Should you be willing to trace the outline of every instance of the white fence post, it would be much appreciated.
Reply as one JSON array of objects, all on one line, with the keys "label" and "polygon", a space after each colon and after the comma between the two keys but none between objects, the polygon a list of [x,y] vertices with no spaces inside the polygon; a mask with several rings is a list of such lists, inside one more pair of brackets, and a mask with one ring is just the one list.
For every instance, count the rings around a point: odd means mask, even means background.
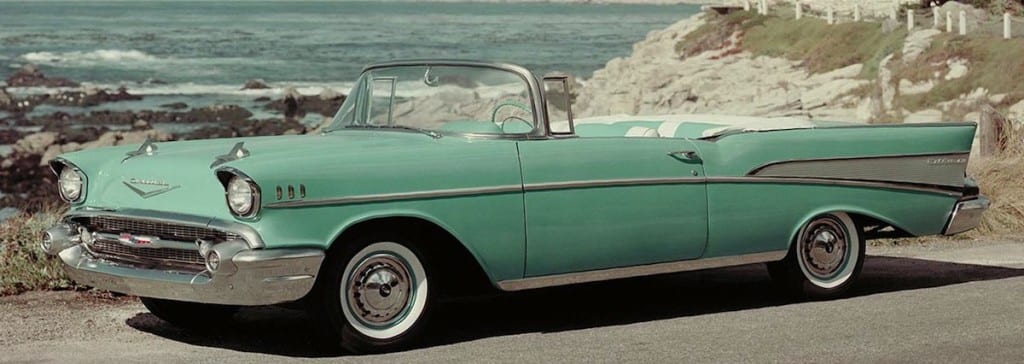
[{"label": "white fence post", "polygon": [[832,6],[827,7],[827,22],[830,26],[831,25],[835,23],[834,13],[834,10]]},{"label": "white fence post", "polygon": [[913,31],[913,30],[915,26],[915,21],[914,17],[915,17],[914,13],[912,10],[908,9],[907,14],[907,28],[908,32]]},{"label": "white fence post", "polygon": [[1012,35],[1011,26],[1011,17],[1010,13],[1006,12],[1008,13],[1004,13],[1004,22],[1003,33],[1004,39],[1011,39]]},{"label": "white fence post", "polygon": [[953,30],[953,24],[952,15],[951,11],[947,11],[946,14],[946,32],[950,34]]},{"label": "white fence post", "polygon": [[861,14],[860,5],[858,4],[854,4],[854,21],[857,22],[861,21]]},{"label": "white fence post", "polygon": [[959,35],[963,36],[967,34],[966,13],[965,11],[961,10],[959,13]]},{"label": "white fence post", "polygon": [[940,22],[940,12],[938,7],[934,7],[932,8],[933,12],[933,28],[939,28]]},{"label": "white fence post", "polygon": [[796,20],[800,20],[802,17],[802,5],[800,1],[796,1],[795,4],[795,16]]},{"label": "white fence post", "polygon": [[895,5],[894,4],[890,10],[890,19],[893,21],[897,21],[898,19],[898,7]]},{"label": "white fence post", "polygon": [[750,11],[751,9],[751,5],[750,0],[744,0],[743,5],[744,10],[746,11]]}]

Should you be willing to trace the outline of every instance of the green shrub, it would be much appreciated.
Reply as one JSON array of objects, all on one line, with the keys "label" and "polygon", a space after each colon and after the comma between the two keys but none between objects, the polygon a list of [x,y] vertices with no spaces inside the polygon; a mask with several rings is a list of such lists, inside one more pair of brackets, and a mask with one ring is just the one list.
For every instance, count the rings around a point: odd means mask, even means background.
[{"label": "green shrub", "polygon": [[60,215],[59,211],[50,210],[31,214],[20,213],[0,222],[0,295],[6,295],[15,294],[30,290],[51,289],[67,289],[72,287],[72,283],[63,272],[59,258],[49,256],[43,252],[39,246],[39,241],[44,231],[58,221]]}]

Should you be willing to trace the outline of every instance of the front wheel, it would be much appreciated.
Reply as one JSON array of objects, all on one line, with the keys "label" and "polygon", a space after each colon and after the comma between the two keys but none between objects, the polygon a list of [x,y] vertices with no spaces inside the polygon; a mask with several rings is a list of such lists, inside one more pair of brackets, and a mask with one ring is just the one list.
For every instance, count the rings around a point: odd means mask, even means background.
[{"label": "front wheel", "polygon": [[404,237],[387,234],[373,234],[344,242],[345,247],[327,258],[323,280],[318,283],[318,296],[314,303],[314,317],[328,326],[327,335],[334,342],[349,350],[357,353],[391,351],[406,347],[417,338],[434,306],[430,272],[423,257],[412,242]]},{"label": "front wheel", "polygon": [[834,298],[844,294],[857,279],[862,269],[865,253],[865,241],[861,235],[856,224],[848,214],[840,212],[833,212],[814,217],[801,228],[785,260],[768,264],[769,273],[775,282],[792,294],[811,299],[823,299]]}]

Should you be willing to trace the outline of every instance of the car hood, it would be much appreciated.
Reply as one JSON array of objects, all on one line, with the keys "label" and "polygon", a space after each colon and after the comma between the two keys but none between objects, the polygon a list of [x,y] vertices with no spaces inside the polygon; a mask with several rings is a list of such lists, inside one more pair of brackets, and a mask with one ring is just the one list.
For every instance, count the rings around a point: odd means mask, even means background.
[{"label": "car hood", "polygon": [[[231,218],[224,201],[224,189],[215,173],[218,169],[232,167],[244,171],[256,164],[261,170],[274,169],[273,165],[286,165],[325,159],[348,159],[414,145],[435,143],[435,139],[418,133],[361,131],[322,135],[305,135],[220,139],[174,142],[154,142],[148,154],[137,145],[101,148],[66,154],[60,157],[81,169],[86,174],[87,184],[85,206],[116,209],[123,207],[170,211],[216,217]],[[260,183],[260,176],[252,176]],[[239,152],[236,145],[245,151]]]}]

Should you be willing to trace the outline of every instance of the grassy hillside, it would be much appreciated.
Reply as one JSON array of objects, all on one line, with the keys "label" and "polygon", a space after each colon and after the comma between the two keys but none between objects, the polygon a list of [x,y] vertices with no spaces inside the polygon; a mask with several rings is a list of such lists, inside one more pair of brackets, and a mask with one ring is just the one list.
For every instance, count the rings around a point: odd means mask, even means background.
[{"label": "grassy hillside", "polygon": [[952,100],[979,88],[984,88],[991,94],[1008,94],[996,107],[1005,108],[1024,98],[1024,82],[1014,75],[1024,75],[1024,39],[1013,39],[1007,40],[995,37],[964,37],[947,34],[943,34],[936,37],[929,48],[918,58],[910,62],[894,62],[894,80],[905,79],[914,82],[925,82],[934,78],[935,73],[944,74],[947,70],[947,60],[965,60],[969,65],[968,73],[963,77],[951,80],[942,80],[929,92],[917,95],[900,96],[897,100],[902,107],[910,111],[915,111],[931,107],[943,101]]},{"label": "grassy hillside", "polygon": [[[885,32],[882,24],[875,22],[851,22],[829,25],[823,19],[808,17],[800,20],[773,15],[767,16],[741,11],[722,16],[709,12],[707,23],[683,38],[675,48],[683,58],[711,50],[725,49],[732,53],[746,51],[756,56],[780,57],[799,62],[812,74],[826,72],[858,63],[865,65],[858,78],[873,80],[878,79],[880,63],[888,55],[894,56],[887,66],[892,73],[889,87],[897,88],[901,79],[916,83],[932,81],[936,86],[928,92],[911,95],[901,95],[897,89],[893,103],[898,114],[932,108],[945,101],[954,100],[979,88],[987,90],[989,94],[1007,94],[1003,101],[994,106],[1000,111],[1024,98],[1024,83],[1009,75],[1024,75],[1024,39],[1006,39],[982,33],[964,36],[943,33],[934,38],[930,47],[921,55],[912,61],[904,62],[902,58],[903,45],[908,33],[904,27]],[[969,72],[963,77],[948,80],[940,76],[947,74],[949,62],[958,60],[967,62]],[[869,86],[856,91],[857,96],[867,97],[877,92]],[[886,117],[883,121],[894,121],[899,115]],[[957,119],[961,115],[946,115]]]}]

